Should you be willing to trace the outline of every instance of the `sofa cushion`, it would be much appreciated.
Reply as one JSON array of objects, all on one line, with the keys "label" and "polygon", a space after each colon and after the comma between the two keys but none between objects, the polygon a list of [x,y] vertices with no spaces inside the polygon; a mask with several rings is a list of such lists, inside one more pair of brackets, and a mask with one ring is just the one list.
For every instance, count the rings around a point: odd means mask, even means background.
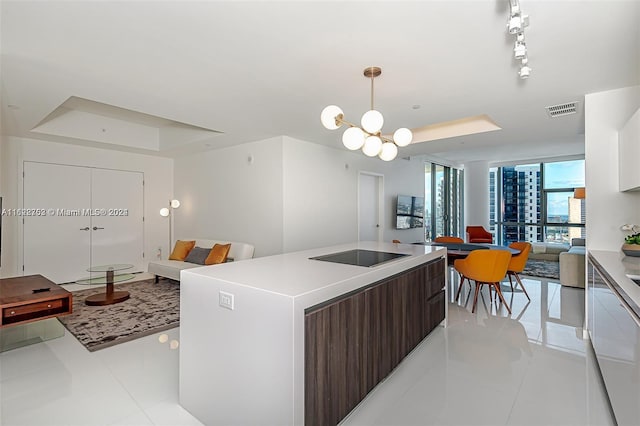
[{"label": "sofa cushion", "polygon": [[211,250],[209,254],[205,260],[205,264],[208,265],[223,263],[225,262],[231,246],[231,244],[215,244]]},{"label": "sofa cushion", "polygon": [[187,256],[192,249],[195,245],[195,240],[185,241],[181,240],[177,240],[174,248],[170,256],[169,255],[169,260],[173,260],[184,261]]},{"label": "sofa cushion", "polygon": [[568,253],[585,255],[586,253],[586,247],[584,246],[574,246],[569,249]]},{"label": "sofa cushion", "polygon": [[205,265],[205,261],[211,252],[211,248],[194,247],[183,261],[193,263],[197,264]]},{"label": "sofa cushion", "polygon": [[532,245],[532,252],[538,254],[547,252],[546,251],[546,244],[541,242],[533,242]]}]

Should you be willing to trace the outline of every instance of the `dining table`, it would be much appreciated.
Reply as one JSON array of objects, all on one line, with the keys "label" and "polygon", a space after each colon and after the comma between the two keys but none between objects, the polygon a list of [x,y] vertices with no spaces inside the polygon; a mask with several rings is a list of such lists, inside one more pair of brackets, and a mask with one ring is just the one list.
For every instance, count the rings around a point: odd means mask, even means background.
[{"label": "dining table", "polygon": [[505,250],[510,252],[512,256],[520,254],[520,250],[510,247],[492,244],[478,243],[441,243],[434,242],[430,243],[423,243],[426,245],[439,246],[447,248],[447,254],[448,262],[451,266],[456,258],[457,259],[466,258],[473,250]]}]

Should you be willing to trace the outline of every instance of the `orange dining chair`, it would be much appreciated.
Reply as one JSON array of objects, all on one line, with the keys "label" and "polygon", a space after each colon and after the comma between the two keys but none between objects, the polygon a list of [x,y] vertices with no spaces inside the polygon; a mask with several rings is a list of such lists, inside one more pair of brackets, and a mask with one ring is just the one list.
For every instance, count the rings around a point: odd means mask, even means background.
[{"label": "orange dining chair", "polygon": [[401,243],[401,241],[396,239],[395,239],[391,241],[393,242],[391,243],[397,243],[395,244],[400,243]]},{"label": "orange dining chair", "polygon": [[472,243],[489,243],[489,244],[493,243],[493,235],[489,232],[485,230],[483,226],[466,226],[466,232],[467,242]]},{"label": "orange dining chair", "polygon": [[[462,238],[451,236],[438,236],[440,237],[436,237],[433,241],[436,243],[464,243],[464,240]],[[465,280],[464,276],[460,274],[460,284],[458,285],[462,286]],[[452,261],[449,257],[448,260],[448,265],[450,266],[452,265]]]},{"label": "orange dining chair", "polygon": [[[471,282],[472,279],[476,284],[472,312],[475,312],[478,295],[482,285],[486,284],[494,288],[500,299],[511,315],[511,310],[504,298],[500,288],[500,280],[505,277],[511,256],[510,251],[496,249],[494,250],[474,250],[464,259],[457,259],[454,263],[454,267],[457,271]],[[456,297],[457,301],[461,289],[460,285]]]},{"label": "orange dining chair", "polygon": [[529,300],[531,300],[520,278],[519,274],[523,271],[528,259],[531,248],[531,244],[527,242],[514,242],[509,245],[509,247],[520,251],[520,254],[512,256],[507,270],[512,292],[514,287],[512,281],[512,277],[515,277],[516,281],[516,287],[518,283]]},{"label": "orange dining chair", "polygon": [[464,243],[464,241],[462,238],[450,236],[439,236],[434,239],[434,242],[439,243]]}]

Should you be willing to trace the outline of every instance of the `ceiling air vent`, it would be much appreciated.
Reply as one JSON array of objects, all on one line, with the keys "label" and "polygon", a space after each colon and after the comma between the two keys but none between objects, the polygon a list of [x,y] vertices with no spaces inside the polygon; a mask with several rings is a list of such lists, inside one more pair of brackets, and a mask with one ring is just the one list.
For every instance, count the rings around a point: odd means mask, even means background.
[{"label": "ceiling air vent", "polygon": [[553,118],[561,116],[573,114],[577,113],[578,101],[568,103],[550,106],[545,107],[550,118]]}]

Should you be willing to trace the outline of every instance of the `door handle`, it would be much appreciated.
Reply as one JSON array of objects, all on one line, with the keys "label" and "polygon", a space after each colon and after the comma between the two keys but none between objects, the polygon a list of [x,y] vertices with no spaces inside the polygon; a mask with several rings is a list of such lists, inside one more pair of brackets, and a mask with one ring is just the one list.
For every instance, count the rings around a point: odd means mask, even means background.
[{"label": "door handle", "polygon": [[91,229],[88,227],[84,227],[86,228],[80,228],[81,231],[88,231]]},{"label": "door handle", "polygon": [[103,227],[99,227],[95,226],[91,229],[95,230],[104,229]]}]

